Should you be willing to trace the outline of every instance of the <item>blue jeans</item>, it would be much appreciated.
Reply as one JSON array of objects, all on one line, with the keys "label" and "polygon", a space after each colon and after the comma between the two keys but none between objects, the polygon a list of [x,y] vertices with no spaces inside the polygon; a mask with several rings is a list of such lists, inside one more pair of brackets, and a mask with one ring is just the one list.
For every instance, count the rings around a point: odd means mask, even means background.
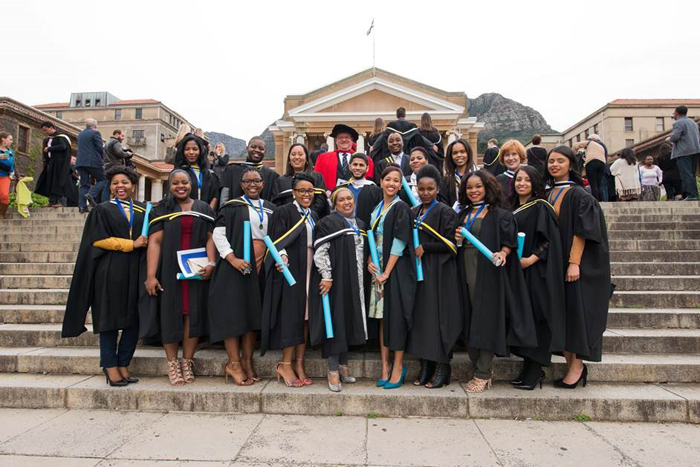
[{"label": "blue jeans", "polygon": [[[80,186],[78,203],[80,208],[87,208],[87,202],[84,195],[90,194],[98,204],[109,199],[108,193],[105,200],[104,190],[105,192],[108,184],[102,167],[78,167],[77,170],[80,177]],[[96,182],[94,186],[90,187],[91,178],[94,178]]]},{"label": "blue jeans", "polygon": [[696,175],[698,154],[692,154],[694,155],[681,156],[676,158],[677,166],[681,176],[683,193],[687,197],[698,198],[698,193],[695,173]]},{"label": "blue jeans", "polygon": [[139,332],[138,325],[122,330],[121,338],[118,343],[118,331],[106,331],[99,333],[100,347],[100,366],[103,368],[124,367],[128,367],[134,354],[137,345]]}]

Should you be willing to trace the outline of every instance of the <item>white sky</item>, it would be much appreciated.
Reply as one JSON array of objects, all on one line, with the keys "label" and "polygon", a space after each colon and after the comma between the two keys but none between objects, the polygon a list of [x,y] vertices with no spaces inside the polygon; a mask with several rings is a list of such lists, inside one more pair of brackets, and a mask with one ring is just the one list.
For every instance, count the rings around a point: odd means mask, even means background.
[{"label": "white sky", "polygon": [[700,41],[696,33],[700,22],[700,2],[696,1],[482,1],[352,1],[348,2],[312,1],[132,1],[110,2],[5,0],[0,13],[2,62],[0,93],[31,105],[67,101],[71,92],[108,91],[122,99],[156,98],[207,131],[218,131],[247,139],[281,116],[285,94],[302,94],[372,66],[372,39],[365,34],[374,16],[376,32],[376,66],[447,91],[463,91],[473,98],[484,92],[496,92],[539,110],[552,127],[561,131],[615,98],[700,98]]}]

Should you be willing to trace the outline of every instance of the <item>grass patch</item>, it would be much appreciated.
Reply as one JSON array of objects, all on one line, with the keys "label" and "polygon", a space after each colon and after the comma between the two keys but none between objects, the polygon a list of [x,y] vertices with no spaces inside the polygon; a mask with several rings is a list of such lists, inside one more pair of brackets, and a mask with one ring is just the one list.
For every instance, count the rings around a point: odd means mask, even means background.
[{"label": "grass patch", "polygon": [[339,417],[343,416],[343,412],[341,411],[337,411],[335,415]]},{"label": "grass patch", "polygon": [[381,417],[381,414],[377,412],[369,412],[367,416],[368,419],[377,419]]},{"label": "grass patch", "polygon": [[589,416],[585,414],[576,414],[572,419],[573,421],[582,422],[588,422],[592,421],[592,418]]}]

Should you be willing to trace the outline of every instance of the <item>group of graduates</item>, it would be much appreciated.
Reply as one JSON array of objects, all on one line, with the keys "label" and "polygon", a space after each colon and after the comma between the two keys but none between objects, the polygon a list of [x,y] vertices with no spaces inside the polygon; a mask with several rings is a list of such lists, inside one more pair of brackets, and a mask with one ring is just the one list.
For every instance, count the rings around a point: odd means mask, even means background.
[{"label": "group of graduates", "polygon": [[[176,386],[195,381],[194,354],[201,339],[224,344],[228,357],[224,375],[244,387],[261,381],[252,360],[260,332],[260,352],[282,350],[275,374],[290,388],[314,384],[304,370],[306,346],[320,347],[328,363],[328,388],[336,393],[355,380],[348,368],[348,352],[378,339],[381,356],[377,387],[400,388],[406,376],[405,353],[420,358],[421,369],[413,384],[435,389],[451,383],[451,360],[455,346],[466,346],[475,371],[465,390],[480,393],[491,386],[494,356],[523,356],[523,369],[512,384],[519,389],[532,389],[541,384],[553,353],[566,356],[568,372],[554,386],[571,389],[587,380],[585,361],[600,361],[611,286],[606,224],[598,202],[585,190],[571,149],[561,146],[549,151],[544,172],[524,164],[526,151],[518,141],[505,142],[498,157],[508,170],[497,179],[490,172],[478,169],[470,144],[460,138],[448,145],[445,154],[409,126],[391,125],[373,143],[369,157],[356,149],[357,131],[343,124],[334,126],[335,150],[319,155],[315,167],[304,144],[291,145],[283,176],[262,164],[266,142],[257,136],[249,142],[247,161],[228,165],[221,179],[208,167],[202,139],[191,134],[181,140],[163,199],[146,218],[146,206],[132,200],[137,178],[128,168],[114,168],[107,174],[112,199],[95,207],[87,218],[62,326],[64,338],[84,333],[86,313],[91,308],[93,331],[100,334],[101,363],[108,384],[120,387],[137,381],[127,370],[138,340],[165,348],[170,382]],[[208,261],[197,280],[179,280],[178,251],[205,247]],[[245,260],[244,230],[250,224],[250,261]],[[492,254],[482,253],[464,234],[476,237]],[[265,244],[267,236],[282,259],[277,263]],[[526,234],[521,259],[518,254],[518,232]],[[330,315],[324,313],[323,297],[327,295]],[[144,222],[149,224],[148,236],[141,235]],[[288,284],[285,268],[297,283]]]}]

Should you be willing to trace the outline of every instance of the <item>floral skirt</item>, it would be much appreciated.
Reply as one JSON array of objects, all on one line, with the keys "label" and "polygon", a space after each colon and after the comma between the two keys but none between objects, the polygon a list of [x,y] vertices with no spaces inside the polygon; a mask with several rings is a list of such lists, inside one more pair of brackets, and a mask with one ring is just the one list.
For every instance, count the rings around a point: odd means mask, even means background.
[{"label": "floral skirt", "polygon": [[653,185],[642,185],[641,190],[641,194],[640,201],[659,201],[660,197],[660,187]]}]

